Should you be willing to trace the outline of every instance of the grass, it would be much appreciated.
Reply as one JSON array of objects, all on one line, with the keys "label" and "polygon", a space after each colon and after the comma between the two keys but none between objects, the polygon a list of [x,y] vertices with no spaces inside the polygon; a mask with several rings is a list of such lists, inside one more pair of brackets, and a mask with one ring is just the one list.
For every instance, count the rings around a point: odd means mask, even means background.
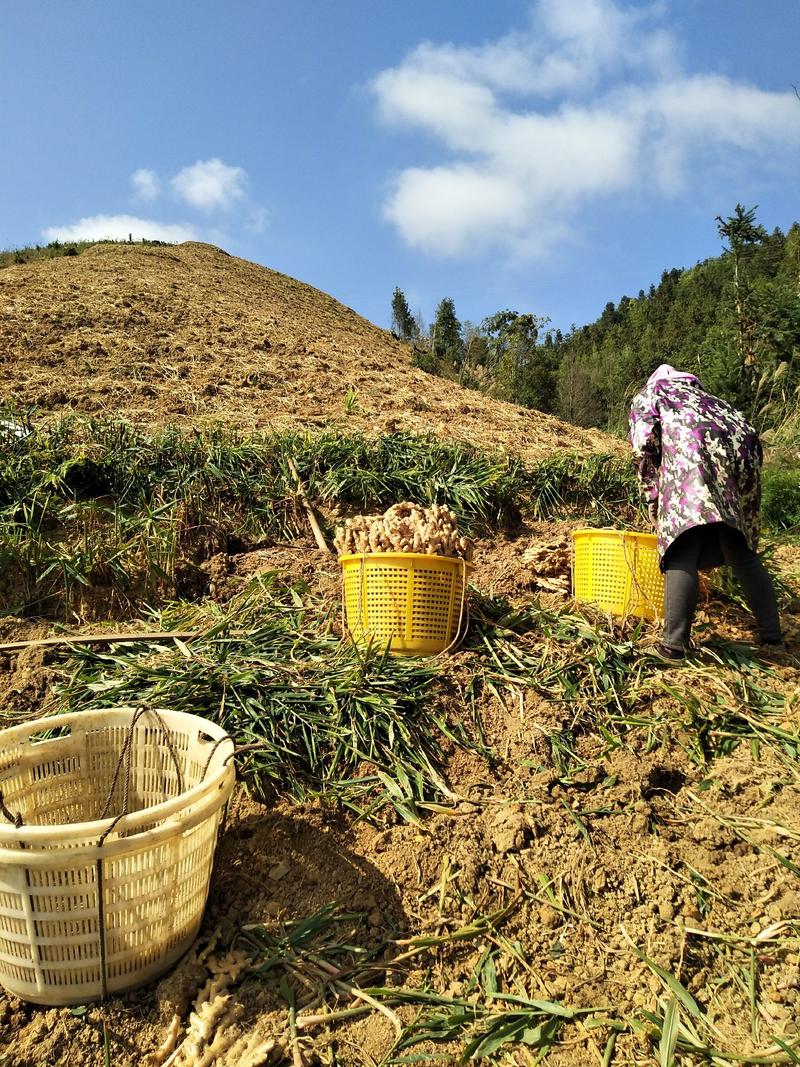
[{"label": "grass", "polygon": [[[545,1061],[572,1030],[572,1043],[580,1041],[588,1061],[612,1065],[617,1041],[622,1034],[642,1036],[660,1067],[672,1067],[687,1060],[726,1067],[742,1064],[789,1065],[798,1062],[797,1041],[760,1033],[755,942],[773,953],[792,950],[793,930],[774,931],[766,941],[707,933],[712,956],[742,998],[753,1021],[753,1052],[727,1046],[709,1011],[703,1007],[676,975],[655,961],[622,930],[633,963],[657,978],[663,992],[654,995],[654,1008],[625,1014],[608,1005],[572,1007],[527,990],[538,979],[517,945],[502,933],[502,926],[519,904],[518,900],[494,915],[476,915],[468,924],[435,937],[374,941],[363,913],[352,913],[335,901],[307,917],[273,929],[257,923],[242,927],[241,942],[252,958],[247,980],[274,984],[288,1007],[288,1038],[301,1063],[305,1034],[373,1013],[390,1020],[396,1040],[380,1061],[381,1066],[420,1063],[538,1064]],[[455,949],[473,974],[460,995],[438,992],[434,973]],[[409,985],[410,974],[422,972],[422,979]],[[392,984],[375,982],[391,972]]]},{"label": "grass", "polygon": [[399,500],[445,504],[454,511],[464,532],[478,532],[514,522],[520,517],[582,516],[588,524],[642,525],[635,480],[630,464],[620,457],[559,455],[528,468],[514,457],[402,433],[374,437],[330,432],[241,435],[219,428],[183,433],[170,429],[149,433],[122,422],[68,416],[53,423],[39,423],[34,412],[7,406],[0,415],[0,611],[81,618],[90,603],[92,615],[135,613],[138,605],[202,593],[208,581],[198,565],[215,553],[298,536],[307,524],[289,462],[295,462],[309,496],[334,515],[384,509]]},{"label": "grass", "polygon": [[772,528],[780,530],[800,530],[800,467],[795,465],[790,467],[770,468],[765,471],[762,486],[762,516],[765,523]]},{"label": "grass", "polygon": [[447,504],[456,514],[465,533],[515,521],[522,512],[536,516],[562,509],[586,508],[593,516],[632,515],[630,498],[624,494],[622,467],[595,459],[549,461],[527,470],[517,458],[407,434],[373,437],[329,432],[241,435],[219,428],[183,434],[171,429],[149,434],[122,422],[68,416],[53,423],[39,423],[33,412],[7,406],[0,414],[0,601],[6,612],[81,617],[84,603],[94,598],[93,613],[135,612],[137,605],[202,591],[206,578],[196,567],[213,553],[265,540],[297,537],[306,522],[288,462],[294,461],[310,497],[336,513],[384,509],[399,500]]},{"label": "grass", "polygon": [[[251,957],[249,980],[273,982],[287,1005],[289,1042],[302,1062],[302,1038],[308,1031],[372,1012],[380,1013],[392,1023],[396,1039],[383,1064],[479,1061],[493,1063],[511,1048],[524,1047],[544,1055],[555,1045],[562,1027],[596,1012],[595,1008],[571,1009],[557,1002],[501,990],[492,959],[510,945],[497,929],[511,909],[493,916],[479,916],[467,926],[440,937],[370,943],[365,914],[347,911],[336,901],[301,920],[290,922],[276,932],[259,923],[244,926],[239,939]],[[466,944],[477,954],[478,966],[467,997],[442,995],[429,981],[417,986],[400,985],[411,964],[424,961],[434,946],[436,951]],[[412,1021],[404,1021],[394,1009],[417,1009]],[[391,971],[396,983],[387,986],[375,983]],[[447,1046],[441,1055],[430,1051],[430,1046]],[[460,1055],[453,1057],[452,1047],[461,1047]],[[421,1056],[411,1051],[425,1046]]]},{"label": "grass", "polygon": [[530,498],[532,514],[536,518],[546,518],[570,512],[583,514],[603,523],[610,521],[641,525],[643,515],[640,508],[639,495],[635,474],[629,458],[612,455],[598,454],[579,458],[565,451],[537,464],[529,471],[527,489]]},{"label": "grass", "polygon": [[100,587],[109,601],[117,600],[132,610],[137,601],[153,602],[191,591],[191,580],[203,583],[196,564],[227,547],[298,536],[306,522],[288,460],[294,460],[309,494],[325,506],[352,511],[386,507],[400,499],[450,505],[465,529],[498,522],[515,511],[524,483],[522,465],[508,457],[485,455],[469,447],[401,435],[367,438],[359,434],[299,434],[239,436],[218,428],[184,435],[170,429],[150,435],[124,423],[71,417],[39,427],[30,413],[7,409],[2,417],[21,428],[21,435],[0,428],[3,448],[0,454],[0,595],[8,613],[77,614],[88,590]]},{"label": "grass", "polygon": [[696,765],[703,766],[745,744],[755,751],[768,746],[795,775],[800,757],[800,735],[786,724],[792,699],[783,694],[771,669],[759,661],[748,647],[722,643],[704,659],[687,658],[678,676],[662,671],[642,640],[647,624],[639,622],[623,627],[600,615],[586,616],[534,604],[522,611],[509,614],[503,601],[482,600],[482,620],[473,625],[470,641],[482,685],[490,691],[504,690],[514,694],[529,688],[569,712],[570,728],[548,734],[552,763],[564,777],[580,766],[575,751],[575,737],[590,734],[599,737],[606,753],[627,742],[646,751],[678,743]]}]

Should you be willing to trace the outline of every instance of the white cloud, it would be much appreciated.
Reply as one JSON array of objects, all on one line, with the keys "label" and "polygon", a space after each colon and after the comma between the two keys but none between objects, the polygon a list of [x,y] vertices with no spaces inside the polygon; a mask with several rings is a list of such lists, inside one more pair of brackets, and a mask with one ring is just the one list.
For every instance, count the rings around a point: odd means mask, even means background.
[{"label": "white cloud", "polygon": [[385,217],[394,224],[406,242],[433,254],[458,255],[471,247],[484,246],[487,233],[506,232],[514,228],[516,216],[525,206],[524,197],[515,182],[501,174],[495,174],[467,164],[425,169],[414,168],[403,171],[384,209]]},{"label": "white cloud", "polygon": [[140,168],[133,172],[131,176],[131,181],[136,199],[148,202],[155,200],[159,196],[160,190],[160,182],[155,172],[146,168]]},{"label": "white cloud", "polygon": [[97,215],[84,218],[71,225],[49,227],[42,232],[47,241],[86,241],[109,239],[127,241],[130,235],[135,240],[145,239],[172,242],[180,242],[199,239],[193,227],[181,224],[168,224],[124,214],[118,215]]},{"label": "white cloud", "polygon": [[[246,193],[247,176],[244,169],[227,165],[220,159],[214,158],[185,167],[172,177],[169,183],[175,193],[192,207],[207,212],[217,209],[236,209],[228,218],[238,230],[250,233],[262,233],[269,223],[269,211],[251,200]],[[127,214],[99,214],[82,218],[75,223],[48,227],[42,233],[48,241],[57,240],[69,241],[110,239],[127,241],[130,235],[136,240],[146,239],[179,242],[190,240],[206,240],[222,245],[236,239],[217,229],[210,229],[206,222],[198,226],[187,223],[169,223]],[[137,200],[152,201],[160,197],[162,184],[156,172],[148,168],[140,168],[132,173],[130,180]]]},{"label": "white cloud", "polygon": [[257,205],[252,205],[249,210],[247,216],[247,227],[251,232],[259,234],[265,232],[270,220],[270,212],[264,207]]},{"label": "white cloud", "polygon": [[382,210],[405,242],[432,254],[461,255],[493,245],[528,255],[543,253],[572,227],[581,209],[603,197],[636,193],[674,195],[686,189],[703,166],[720,161],[739,168],[776,156],[776,149],[800,148],[800,125],[794,93],[774,93],[721,76],[684,72],[680,44],[672,33],[658,25],[663,6],[626,7],[614,0],[538,0],[531,12],[529,27],[475,47],[423,42],[394,67],[380,72],[370,84],[383,122],[423,132],[442,148],[442,160],[428,167],[409,166],[393,178]]},{"label": "white cloud", "polygon": [[176,193],[194,207],[206,211],[217,209],[226,209],[245,198],[246,171],[242,168],[229,166],[218,158],[212,158],[184,168],[171,179],[171,185]]}]

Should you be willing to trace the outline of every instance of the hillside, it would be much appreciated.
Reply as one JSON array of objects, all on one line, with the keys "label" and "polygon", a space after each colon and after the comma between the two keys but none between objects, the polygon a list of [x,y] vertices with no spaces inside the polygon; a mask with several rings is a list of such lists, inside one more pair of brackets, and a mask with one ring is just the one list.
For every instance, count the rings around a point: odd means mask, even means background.
[{"label": "hillside", "polygon": [[[632,389],[662,361],[700,374],[706,387],[746,411],[760,429],[773,429],[796,410],[800,375],[797,354],[800,344],[800,225],[795,223],[785,235],[777,229],[769,235],[759,227],[734,253],[728,250],[687,269],[664,270],[659,283],[639,292],[637,297],[622,296],[617,303],[609,302],[597,321],[551,337],[543,348],[557,368],[559,401],[556,412],[578,425],[623,426]],[[737,257],[739,262],[737,295],[735,279]]]},{"label": "hillside", "polygon": [[614,449],[620,446],[600,432],[577,430],[555,418],[491,399],[413,368],[408,348],[323,292],[277,272],[231,256],[209,244],[187,243],[163,247],[100,243],[77,255],[11,266],[0,271],[0,395],[51,413],[70,409],[89,414],[122,416],[140,425],[174,424],[187,427],[215,420],[243,428],[320,428],[334,423],[348,430],[426,432],[516,453],[532,461],[561,448],[583,452]]}]

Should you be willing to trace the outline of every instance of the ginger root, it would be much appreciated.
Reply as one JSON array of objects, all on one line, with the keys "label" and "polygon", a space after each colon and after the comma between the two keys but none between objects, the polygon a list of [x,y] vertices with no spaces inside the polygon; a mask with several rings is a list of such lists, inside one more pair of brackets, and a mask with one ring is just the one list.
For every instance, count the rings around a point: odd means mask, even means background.
[{"label": "ginger root", "polygon": [[[210,977],[197,994],[183,1041],[167,1058],[154,1061],[168,1067],[210,1067],[240,1038],[235,1026],[244,1010],[226,991],[238,982],[242,974],[248,970],[251,961],[247,954],[238,950],[231,950],[223,954],[214,954],[216,939],[212,939],[210,946],[201,956]],[[154,1056],[159,1056],[171,1038],[173,1047],[178,1036],[173,1034],[174,1018],[167,1039]]]},{"label": "ginger root", "polygon": [[472,559],[473,545],[472,540],[459,534],[456,516],[445,506],[436,504],[426,507],[403,501],[391,507],[382,515],[356,516],[347,520],[336,532],[334,542],[338,555],[390,552],[411,552],[462,558],[468,561]]}]

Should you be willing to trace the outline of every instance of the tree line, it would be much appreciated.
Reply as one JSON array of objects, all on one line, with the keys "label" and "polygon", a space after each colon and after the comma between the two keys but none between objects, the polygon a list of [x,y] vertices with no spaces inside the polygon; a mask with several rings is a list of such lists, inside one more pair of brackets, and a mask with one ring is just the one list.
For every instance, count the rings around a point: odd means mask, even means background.
[{"label": "tree line", "polygon": [[549,329],[547,317],[503,309],[477,324],[458,321],[453,299],[442,299],[430,329],[411,313],[402,290],[395,288],[392,301],[392,327],[397,336],[411,345],[415,363],[425,371],[451,378],[460,384],[521,405],[556,414],[575,425],[618,431],[625,428],[630,399],[655,367],[665,362],[697,374],[707,389],[735,404],[763,431],[795,416],[800,400],[800,224],[795,223],[785,235],[779,228],[769,234],[756,220],[756,210],[737,205],[732,215],[716,219],[723,252],[688,269],[664,270],[658,284],[608,304],[595,322],[563,332]]}]

